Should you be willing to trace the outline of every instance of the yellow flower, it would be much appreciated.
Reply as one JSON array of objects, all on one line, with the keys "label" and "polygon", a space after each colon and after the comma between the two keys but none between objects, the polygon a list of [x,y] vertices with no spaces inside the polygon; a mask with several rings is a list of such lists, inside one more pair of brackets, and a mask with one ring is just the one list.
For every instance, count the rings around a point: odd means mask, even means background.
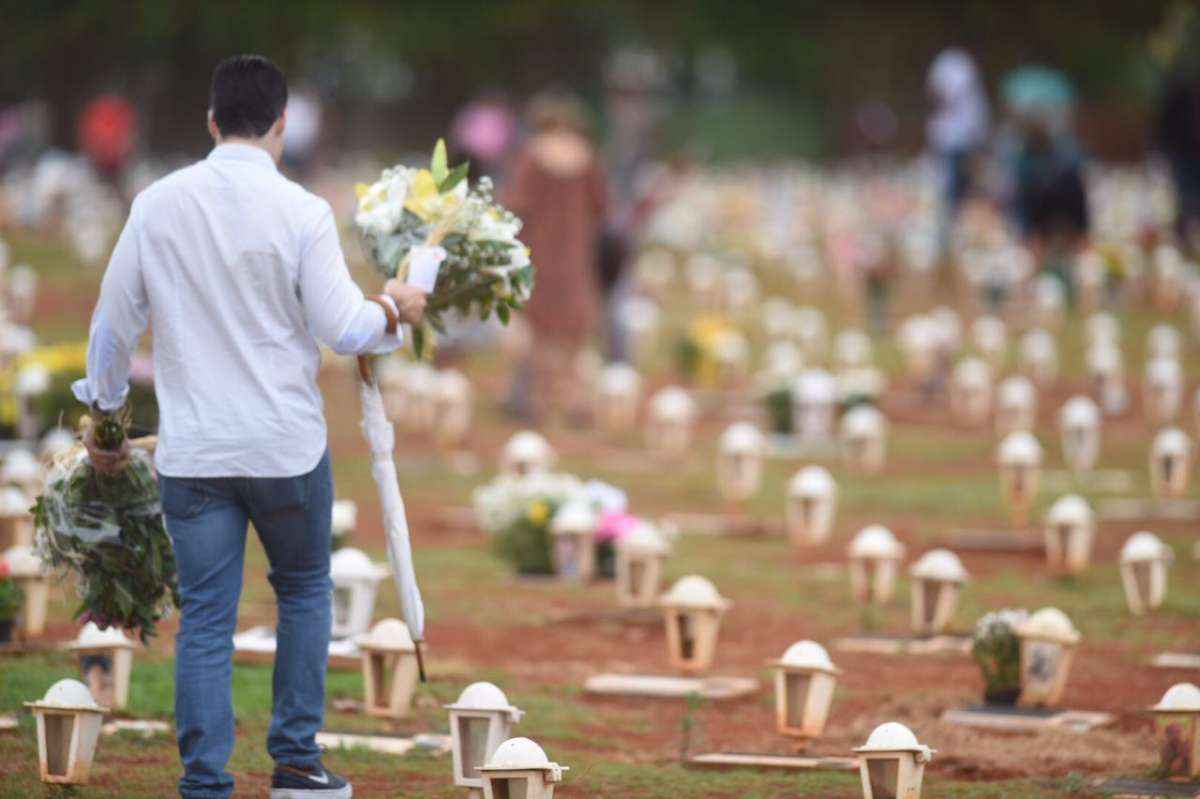
[{"label": "yellow flower", "polygon": [[466,196],[467,185],[465,181],[460,182],[454,189],[444,194],[439,191],[432,174],[429,170],[422,169],[417,172],[410,186],[404,207],[425,222],[437,222],[454,212],[460,207]]},{"label": "yellow flower", "polygon": [[528,520],[538,526],[545,524],[548,519],[550,511],[548,504],[543,501],[537,501],[532,504],[527,513]]}]

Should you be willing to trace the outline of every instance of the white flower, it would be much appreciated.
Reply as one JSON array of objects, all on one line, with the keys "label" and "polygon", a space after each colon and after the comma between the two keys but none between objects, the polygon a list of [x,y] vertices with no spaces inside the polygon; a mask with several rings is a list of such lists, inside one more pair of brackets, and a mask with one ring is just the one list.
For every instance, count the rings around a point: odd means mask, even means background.
[{"label": "white flower", "polygon": [[357,226],[369,235],[384,236],[391,234],[398,228],[403,217],[404,207],[408,192],[408,183],[407,176],[402,170],[396,170],[384,174],[382,179],[366,188],[361,195],[355,220]]},{"label": "white flower", "polygon": [[477,241],[483,240],[488,241],[508,242],[515,241],[521,226],[520,220],[515,217],[506,220],[494,208],[490,208],[477,217],[470,233],[470,239]]}]

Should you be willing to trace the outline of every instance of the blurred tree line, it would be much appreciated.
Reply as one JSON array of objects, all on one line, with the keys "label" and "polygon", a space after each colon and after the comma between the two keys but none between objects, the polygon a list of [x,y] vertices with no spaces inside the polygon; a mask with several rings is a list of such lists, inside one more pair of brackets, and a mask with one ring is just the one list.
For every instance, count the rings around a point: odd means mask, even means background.
[{"label": "blurred tree line", "polygon": [[1166,1],[1092,0],[1088,2],[965,0],[945,2],[710,0],[403,0],[393,2],[294,0],[283,3],[211,0],[0,0],[4,28],[0,58],[0,105],[37,97],[50,102],[55,143],[72,145],[74,116],[90,96],[116,90],[134,99],[142,113],[144,142],[156,151],[201,152],[207,143],[202,122],[210,71],[217,60],[234,52],[263,52],[285,68],[293,85],[305,84],[322,93],[334,122],[331,136],[337,148],[368,148],[385,153],[424,146],[446,126],[454,110],[483,90],[500,90],[518,102],[545,86],[573,86],[601,110],[605,61],[617,47],[641,47],[661,53],[671,75],[671,91],[658,99],[672,108],[673,142],[697,143],[716,155],[765,154],[848,155],[884,146],[863,137],[858,121],[865,106],[891,114],[896,131],[886,146],[912,152],[920,147],[927,104],[923,88],[926,68],[938,50],[954,43],[976,55],[993,90],[1006,70],[1030,60],[1062,68],[1077,83],[1082,135],[1093,152],[1109,157],[1137,157],[1143,151],[1159,79],[1146,44],[1168,5]]}]

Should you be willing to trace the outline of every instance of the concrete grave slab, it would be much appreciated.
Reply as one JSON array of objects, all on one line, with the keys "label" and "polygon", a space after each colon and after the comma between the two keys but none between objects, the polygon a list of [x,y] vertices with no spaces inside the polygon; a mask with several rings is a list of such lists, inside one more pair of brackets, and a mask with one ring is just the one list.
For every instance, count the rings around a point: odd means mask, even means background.
[{"label": "concrete grave slab", "polygon": [[617,696],[635,696],[670,699],[681,699],[693,695],[712,700],[724,700],[737,699],[756,693],[760,687],[758,681],[750,678],[722,677],[688,678],[683,677],[622,674],[604,674],[591,677],[585,682],[584,690],[590,694]]},{"label": "concrete grave slab", "polygon": [[995,706],[975,706],[966,708],[946,710],[941,717],[941,721],[972,727],[1019,732],[1024,731],[1032,732],[1047,729],[1059,729],[1076,732],[1087,732],[1112,723],[1115,718],[1112,714],[1100,712],[1067,710],[1051,708],[1034,708]]}]

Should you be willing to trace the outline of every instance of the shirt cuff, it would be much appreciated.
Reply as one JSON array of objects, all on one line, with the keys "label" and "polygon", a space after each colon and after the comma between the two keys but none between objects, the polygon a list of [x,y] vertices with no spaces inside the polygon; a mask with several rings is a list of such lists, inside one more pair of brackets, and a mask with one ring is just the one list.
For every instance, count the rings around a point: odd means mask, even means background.
[{"label": "shirt cuff", "polygon": [[130,390],[128,384],[123,387],[117,399],[113,401],[98,397],[93,385],[88,378],[82,378],[72,383],[72,392],[76,399],[90,408],[97,407],[102,411],[112,411],[120,408],[125,404]]},{"label": "shirt cuff", "polygon": [[[385,355],[394,352],[403,345],[403,324],[397,324],[395,335],[386,333],[388,322],[387,317],[382,308],[372,303],[372,306],[381,318],[381,323],[384,330],[379,341],[370,350],[371,355]],[[395,304],[391,297],[383,295],[384,299],[392,304],[395,310]]]}]

